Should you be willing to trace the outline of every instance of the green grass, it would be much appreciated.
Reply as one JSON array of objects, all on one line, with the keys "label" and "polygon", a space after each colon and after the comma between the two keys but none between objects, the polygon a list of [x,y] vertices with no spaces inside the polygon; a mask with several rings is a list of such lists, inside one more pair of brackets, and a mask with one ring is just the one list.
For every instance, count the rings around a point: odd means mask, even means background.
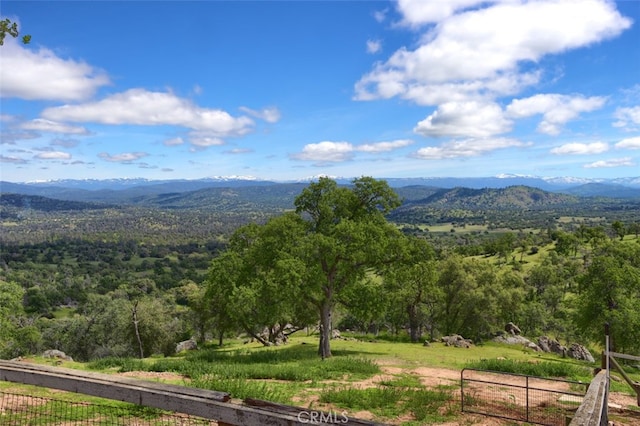
[{"label": "green grass", "polygon": [[[467,349],[448,347],[439,342],[426,346],[374,336],[361,336],[362,340],[332,340],[333,357],[323,360],[317,356],[317,337],[299,333],[290,339],[289,344],[276,347],[263,347],[256,343],[243,344],[240,340],[228,341],[224,347],[204,347],[199,350],[173,357],[140,359],[126,358],[107,358],[85,364],[64,362],[63,366],[106,372],[144,371],[173,372],[185,377],[182,381],[190,386],[230,393],[233,398],[253,398],[300,406],[319,404],[316,409],[352,413],[363,410],[371,411],[379,422],[387,422],[399,418],[407,419],[408,424],[432,424],[455,419],[459,414],[459,403],[455,398],[460,387],[454,380],[451,386],[440,386],[434,389],[426,388],[413,370],[422,367],[446,368],[460,370],[466,367],[545,377],[563,377],[588,382],[591,378],[591,365],[549,354],[540,354],[515,346],[490,342]],[[381,365],[403,369],[399,374],[386,373],[384,378],[373,382],[373,386],[363,390],[361,381],[382,373]],[[90,397],[79,395],[86,400]],[[46,363],[44,359],[36,361]]]},{"label": "green grass", "polygon": [[590,376],[592,370],[572,363],[564,362],[551,362],[547,361],[537,362],[520,361],[507,359],[482,359],[466,364],[470,368],[502,372],[540,377],[555,378],[561,377],[573,380],[580,380]]},{"label": "green grass", "polygon": [[219,378],[208,376],[202,376],[192,382],[192,386],[199,388],[212,390],[229,393],[234,398],[242,399],[251,398],[280,403],[290,403],[293,397],[304,389],[303,385],[292,383],[279,383],[233,378]]},{"label": "green grass", "polygon": [[454,397],[450,391],[438,389],[436,390],[420,389],[392,386],[380,386],[372,388],[361,389],[349,387],[330,387],[323,390],[320,395],[320,402],[334,404],[339,407],[354,410],[368,410],[379,416],[391,418],[409,414],[417,421],[430,423],[438,421],[443,421],[454,415],[453,404]]},{"label": "green grass", "polygon": [[319,359],[314,348],[304,345],[298,345],[281,348],[269,348],[249,350],[220,351],[211,349],[194,352],[183,358],[171,358],[148,360],[143,360],[128,358],[106,358],[87,364],[91,369],[98,370],[114,369],[119,372],[138,371],[171,372],[181,374],[193,380],[197,380],[205,376],[219,380],[243,379],[263,380],[267,379],[297,382],[320,380],[349,380],[364,379],[380,372],[379,366],[370,358],[352,356],[345,353],[325,360]]}]

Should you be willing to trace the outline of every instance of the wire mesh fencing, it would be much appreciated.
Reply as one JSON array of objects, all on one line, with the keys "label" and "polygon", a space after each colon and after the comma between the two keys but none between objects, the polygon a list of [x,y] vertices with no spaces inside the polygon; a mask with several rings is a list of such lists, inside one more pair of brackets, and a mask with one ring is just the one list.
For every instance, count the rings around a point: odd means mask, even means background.
[{"label": "wire mesh fencing", "polygon": [[572,416],[580,405],[588,387],[589,383],[585,383],[559,379],[551,379],[515,374],[472,369],[464,369],[461,373],[461,404],[463,412],[472,413],[548,426],[565,426],[567,418]]},{"label": "wire mesh fencing", "polygon": [[216,425],[217,422],[188,415],[177,413],[126,403],[92,402],[75,401],[71,399],[38,396],[0,391],[0,426],[35,426],[44,425],[67,426],[97,425],[104,426],[185,426]]}]

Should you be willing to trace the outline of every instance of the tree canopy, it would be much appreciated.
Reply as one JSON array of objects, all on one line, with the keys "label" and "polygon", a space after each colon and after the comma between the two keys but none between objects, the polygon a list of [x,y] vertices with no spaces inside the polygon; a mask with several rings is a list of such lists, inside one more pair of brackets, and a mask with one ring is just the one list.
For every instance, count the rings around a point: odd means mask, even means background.
[{"label": "tree canopy", "polygon": [[[306,187],[295,200],[296,212],[273,218],[263,225],[250,224],[237,230],[232,237],[228,253],[214,262],[209,284],[209,293],[214,311],[219,309],[215,295],[233,295],[229,317],[235,317],[244,330],[255,338],[262,339],[256,328],[282,326],[288,322],[308,323],[313,320],[304,314],[315,311],[320,330],[319,356],[331,357],[330,347],[332,314],[341,294],[365,278],[367,272],[389,261],[395,255],[392,247],[401,236],[400,232],[386,220],[384,215],[400,204],[399,198],[385,182],[366,177],[355,179],[352,186],[339,186],[334,180],[324,177]],[[217,273],[218,268],[224,269],[227,273]]]},{"label": "tree canopy", "polygon": [[[4,42],[6,35],[10,35],[11,37],[15,38],[19,36],[19,32],[17,23],[10,20],[10,19],[6,18],[6,19],[0,21],[0,46],[5,44]],[[23,44],[28,44],[31,40],[31,35],[24,35],[21,40]]]}]

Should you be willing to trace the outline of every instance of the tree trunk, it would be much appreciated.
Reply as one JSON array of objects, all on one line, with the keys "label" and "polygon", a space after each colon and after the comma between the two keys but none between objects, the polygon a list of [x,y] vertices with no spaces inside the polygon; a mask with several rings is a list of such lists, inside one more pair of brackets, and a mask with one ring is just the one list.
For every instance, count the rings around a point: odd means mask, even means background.
[{"label": "tree trunk", "polygon": [[324,300],[320,308],[320,339],[318,353],[323,359],[327,358],[332,356],[330,347],[331,329],[331,316],[332,312],[330,300]]},{"label": "tree trunk", "polygon": [[411,342],[415,343],[419,341],[421,336],[421,332],[420,325],[419,316],[417,312],[418,308],[414,305],[408,305],[407,309],[409,320],[410,336]]},{"label": "tree trunk", "polygon": [[139,321],[137,317],[137,309],[138,303],[137,301],[133,303],[132,312],[133,321],[136,338],[139,346],[139,349],[140,359],[144,359],[144,352],[138,325]]}]

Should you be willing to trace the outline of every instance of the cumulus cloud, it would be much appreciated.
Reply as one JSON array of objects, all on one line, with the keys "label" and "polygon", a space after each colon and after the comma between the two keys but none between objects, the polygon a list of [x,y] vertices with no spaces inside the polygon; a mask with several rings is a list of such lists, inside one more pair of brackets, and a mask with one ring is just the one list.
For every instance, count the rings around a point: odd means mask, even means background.
[{"label": "cumulus cloud", "polygon": [[551,151],[552,154],[561,155],[578,155],[599,154],[608,151],[609,147],[608,143],[598,142],[588,144],[580,143],[571,143],[563,145],[559,147],[553,148]]},{"label": "cumulus cloud", "polygon": [[615,148],[620,149],[640,149],[640,135],[639,137],[635,137],[623,139],[623,140],[615,144]]},{"label": "cumulus cloud", "polygon": [[366,47],[367,53],[374,54],[380,52],[382,48],[382,44],[380,40],[367,40],[366,45]]},{"label": "cumulus cloud", "polygon": [[20,125],[20,128],[30,130],[34,130],[43,132],[67,134],[86,135],[90,133],[86,128],[79,126],[75,126],[66,124],[44,119],[35,119],[30,121],[25,122]]},{"label": "cumulus cloud", "polygon": [[559,135],[562,125],[578,117],[580,113],[593,111],[602,107],[606,101],[606,98],[597,96],[591,97],[586,97],[579,95],[574,96],[555,94],[539,94],[528,98],[513,100],[506,110],[509,116],[516,118],[522,118],[540,114],[544,117],[538,127],[539,132],[551,135]]},{"label": "cumulus cloud", "polygon": [[45,152],[39,153],[34,156],[34,158],[40,159],[51,160],[67,160],[72,158],[72,155],[70,153],[58,151],[49,151]]},{"label": "cumulus cloud", "polygon": [[83,62],[59,57],[52,51],[44,48],[33,50],[12,39],[7,39],[0,52],[3,64],[0,70],[0,95],[5,98],[17,98],[31,100],[77,101],[90,98],[101,87],[110,83],[108,76],[102,71]]},{"label": "cumulus cloud", "polygon": [[604,168],[627,167],[636,166],[631,157],[625,157],[623,158],[614,159],[606,160],[602,160],[594,162],[589,164],[586,164],[582,167],[587,168]]},{"label": "cumulus cloud", "polygon": [[134,152],[122,153],[114,155],[111,155],[105,152],[101,152],[103,153],[98,154],[98,157],[106,161],[112,162],[127,163],[131,163],[149,155],[149,154],[142,152]]},{"label": "cumulus cloud", "polygon": [[373,14],[374,19],[378,22],[381,23],[385,21],[388,10],[386,7],[385,9],[381,10],[374,11]]},{"label": "cumulus cloud", "polygon": [[342,162],[352,160],[357,152],[373,154],[388,152],[411,145],[413,141],[409,139],[397,139],[399,140],[386,141],[356,145],[342,141],[341,142],[327,141],[306,145],[300,153],[291,155],[292,159],[298,160],[323,162]]},{"label": "cumulus cloud", "polygon": [[355,150],[362,152],[375,153],[388,152],[411,145],[415,141],[408,139],[400,139],[398,140],[391,141],[372,143],[366,144],[362,144],[355,147]]},{"label": "cumulus cloud", "polygon": [[224,145],[224,140],[216,135],[201,131],[193,131],[189,133],[189,141],[195,150],[204,149],[211,146],[215,146]]},{"label": "cumulus cloud", "polygon": [[302,152],[290,156],[294,159],[308,161],[331,162],[344,162],[353,158],[353,152],[354,148],[352,144],[347,142],[342,142],[325,141],[317,143],[308,144],[303,148]]},{"label": "cumulus cloud", "polygon": [[275,123],[279,121],[281,117],[280,111],[275,107],[271,107],[265,108],[261,110],[255,110],[245,107],[240,107],[239,109],[252,117],[260,119],[265,121],[269,123]]},{"label": "cumulus cloud", "polygon": [[420,159],[433,160],[449,159],[475,157],[483,155],[495,150],[512,147],[522,147],[527,145],[517,140],[506,138],[489,138],[485,139],[470,139],[455,141],[451,141],[444,143],[438,147],[427,147],[419,149],[413,156]]},{"label": "cumulus cloud", "polygon": [[[498,79],[511,80],[511,90],[532,80],[533,75],[525,79],[519,79],[521,63],[535,64],[544,56],[582,47],[614,37],[631,26],[631,20],[620,15],[612,2],[599,0],[565,1],[545,0],[533,2],[487,2],[459,0],[435,2],[428,2],[420,0],[408,0],[398,3],[405,22],[417,24],[436,22],[423,37],[418,47],[414,49],[404,47],[395,52],[386,62],[377,63],[372,70],[355,84],[355,99],[366,100],[397,96],[408,97],[412,89],[414,98],[416,92],[428,92],[440,85],[459,86],[465,90],[465,83],[472,83],[478,87],[470,94],[488,91],[487,95],[492,95],[490,85]],[[423,104],[427,104],[427,99],[421,99]]]},{"label": "cumulus cloud", "polygon": [[51,120],[77,122],[92,122],[113,125],[129,124],[134,125],[173,125],[208,132],[210,136],[217,137],[241,136],[251,131],[254,122],[248,117],[234,117],[222,110],[202,108],[185,99],[180,98],[171,93],[163,92],[153,92],[142,89],[131,89],[121,93],[115,94],[99,101],[73,105],[67,105],[45,109],[42,113],[43,117]]},{"label": "cumulus cloud", "polygon": [[636,106],[634,107],[625,107],[616,109],[614,116],[617,120],[612,124],[616,127],[626,127],[629,125],[640,125],[640,106]]},{"label": "cumulus cloud", "polygon": [[450,102],[440,105],[436,111],[420,122],[414,127],[414,132],[426,136],[432,136],[436,137],[445,136],[461,137],[484,138],[507,132],[511,129],[512,122],[505,118],[501,107],[494,103],[483,103],[471,101],[467,102]]},{"label": "cumulus cloud", "polygon": [[403,22],[405,25],[414,26],[438,22],[453,15],[457,11],[477,5],[487,3],[494,3],[497,1],[487,2],[480,0],[458,0],[436,1],[414,0],[398,0],[397,8],[403,17]]}]

